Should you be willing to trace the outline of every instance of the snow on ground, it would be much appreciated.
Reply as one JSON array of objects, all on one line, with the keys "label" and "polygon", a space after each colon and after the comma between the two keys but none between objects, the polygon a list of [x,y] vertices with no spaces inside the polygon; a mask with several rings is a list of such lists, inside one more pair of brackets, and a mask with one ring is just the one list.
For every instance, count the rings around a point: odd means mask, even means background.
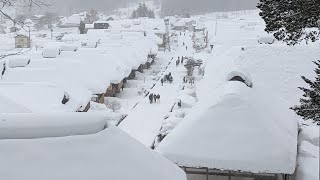
[{"label": "snow on ground", "polygon": [[319,178],[319,143],[320,133],[319,126],[317,126],[313,124],[309,125],[304,125],[301,129],[301,131],[299,135],[299,141],[297,166],[296,179],[299,180],[318,180]]},{"label": "snow on ground", "polygon": [[[181,99],[188,101],[186,97],[180,97],[179,93],[188,85],[183,83],[183,77],[186,76],[186,69],[180,64],[177,68],[176,61],[179,55],[181,59],[182,55],[188,57],[193,55],[194,50],[192,48],[191,33],[186,33],[186,35],[179,35],[179,39],[178,44],[172,45],[172,53],[160,54],[158,56],[159,60],[162,61],[169,60],[168,67],[163,73],[163,75],[171,73],[173,77],[173,83],[164,83],[164,87],[159,80],[156,86],[149,92],[155,94],[160,94],[161,98],[160,103],[150,104],[148,97],[147,97],[142,101],[129,113],[127,118],[118,126],[132,136],[141,142],[148,147],[154,146],[155,141],[157,137],[161,131],[163,124],[168,116],[171,116],[172,111],[177,107],[176,103],[178,99]],[[189,103],[194,104],[196,101],[189,100]],[[183,46],[183,42],[184,42],[186,46]],[[189,45],[189,49],[185,48]],[[165,122],[164,126],[166,126]]]}]

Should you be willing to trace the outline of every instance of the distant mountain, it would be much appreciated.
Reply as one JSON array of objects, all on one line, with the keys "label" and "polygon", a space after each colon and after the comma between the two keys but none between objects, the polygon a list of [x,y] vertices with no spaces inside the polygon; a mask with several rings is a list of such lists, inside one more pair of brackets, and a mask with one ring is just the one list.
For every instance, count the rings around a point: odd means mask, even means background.
[{"label": "distant mountain", "polygon": [[216,11],[232,11],[236,10],[255,9],[257,4],[258,0],[162,0],[162,11],[163,15],[167,15],[186,14],[186,13],[193,14]]}]

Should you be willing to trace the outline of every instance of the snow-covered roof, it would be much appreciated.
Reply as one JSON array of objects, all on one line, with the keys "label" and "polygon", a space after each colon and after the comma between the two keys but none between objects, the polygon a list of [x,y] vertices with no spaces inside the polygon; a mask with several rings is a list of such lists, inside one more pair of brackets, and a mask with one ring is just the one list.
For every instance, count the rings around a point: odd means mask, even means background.
[{"label": "snow-covered roof", "polygon": [[[130,179],[135,180],[186,180],[186,175],[182,170],[171,162],[160,155],[144,146],[116,127],[111,126],[106,129],[96,134],[55,138],[24,139],[0,140],[0,145],[1,151],[0,156],[0,160],[7,163],[0,163],[0,173],[4,179],[19,180],[23,177],[25,179],[40,180],[44,179],[49,180],[68,180],[72,179],[83,180],[91,179],[98,180],[112,179],[119,180],[126,180]],[[20,153],[23,148],[23,154]]]},{"label": "snow-covered roof", "polygon": [[[6,83],[2,82],[0,85],[0,94],[6,97],[17,104],[27,109],[32,112],[73,112],[77,111],[83,107],[84,109],[85,107],[84,103],[81,100],[79,96],[75,96],[71,91],[70,95],[69,92],[52,84],[36,83]],[[62,101],[66,93],[69,97],[69,101],[63,105]],[[86,101],[89,103],[89,100]]]},{"label": "snow-covered roof", "polygon": [[0,113],[31,113],[31,111],[27,108],[15,102],[11,99],[10,98],[5,96],[0,93]]},{"label": "snow-covered roof", "polygon": [[85,135],[98,133],[107,127],[107,123],[108,119],[104,113],[73,113],[67,112],[65,113],[61,112],[59,113],[47,112],[44,113],[10,113],[0,114],[1,118],[0,125],[0,139],[33,139],[37,138],[60,137],[78,135]]},{"label": "snow-covered roof", "polygon": [[186,23],[191,23],[195,25],[196,25],[196,21],[193,19],[187,18],[183,18],[181,19],[175,23],[174,22],[174,26],[186,26]]},{"label": "snow-covered roof", "polygon": [[240,82],[228,82],[214,90],[214,95],[199,94],[205,97],[212,103],[199,104],[192,113],[175,128],[160,144],[156,150],[175,163],[181,166],[192,167],[205,167],[213,169],[227,170],[258,173],[273,173],[294,174],[296,164],[297,140],[297,123],[292,120],[294,115],[287,107],[280,102],[274,103],[273,100],[279,98],[268,93],[259,91],[253,88],[249,88],[244,84]]}]

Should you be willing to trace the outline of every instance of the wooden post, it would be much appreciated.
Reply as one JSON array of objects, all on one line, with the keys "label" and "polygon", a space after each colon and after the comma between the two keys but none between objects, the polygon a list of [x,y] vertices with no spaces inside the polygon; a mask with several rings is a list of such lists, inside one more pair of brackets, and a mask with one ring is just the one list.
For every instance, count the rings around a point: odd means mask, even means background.
[{"label": "wooden post", "polygon": [[206,168],[206,177],[207,179],[205,180],[209,180],[209,170],[210,169]]}]

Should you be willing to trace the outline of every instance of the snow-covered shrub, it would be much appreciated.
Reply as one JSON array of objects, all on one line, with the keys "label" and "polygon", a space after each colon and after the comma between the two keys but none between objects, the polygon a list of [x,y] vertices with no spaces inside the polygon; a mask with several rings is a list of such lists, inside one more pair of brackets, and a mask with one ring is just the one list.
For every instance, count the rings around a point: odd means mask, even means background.
[{"label": "snow-covered shrub", "polygon": [[111,101],[107,103],[107,107],[113,111],[113,112],[117,111],[121,109],[121,105],[118,101],[114,100]]},{"label": "snow-covered shrub", "polygon": [[43,50],[43,53],[42,54],[44,58],[56,58],[59,54],[60,56],[61,51],[59,46],[47,46],[49,47],[45,47]]},{"label": "snow-covered shrub", "polygon": [[270,35],[268,36],[262,36],[258,38],[258,43],[261,44],[273,44],[275,41],[274,37]]}]

